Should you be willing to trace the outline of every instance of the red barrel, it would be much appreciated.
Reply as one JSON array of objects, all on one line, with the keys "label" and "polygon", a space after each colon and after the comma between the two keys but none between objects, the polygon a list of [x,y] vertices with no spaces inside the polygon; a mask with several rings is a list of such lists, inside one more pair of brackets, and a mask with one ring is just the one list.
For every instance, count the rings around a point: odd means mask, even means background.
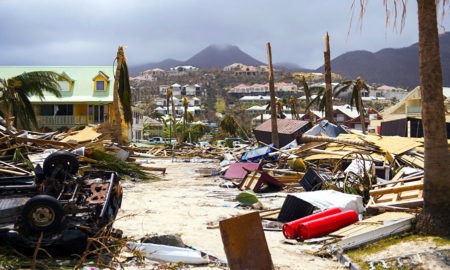
[{"label": "red barrel", "polygon": [[336,214],[331,215],[310,221],[299,224],[297,228],[299,237],[302,241],[308,239],[321,236],[337,230],[341,228],[356,222],[359,220],[358,215],[354,210],[349,210],[344,212]]},{"label": "red barrel", "polygon": [[286,239],[294,239],[298,237],[298,228],[299,224],[309,221],[335,214],[340,213],[342,213],[340,209],[336,207],[337,208],[331,208],[327,210],[311,215],[302,218],[286,223],[282,226],[282,230],[284,235]]}]

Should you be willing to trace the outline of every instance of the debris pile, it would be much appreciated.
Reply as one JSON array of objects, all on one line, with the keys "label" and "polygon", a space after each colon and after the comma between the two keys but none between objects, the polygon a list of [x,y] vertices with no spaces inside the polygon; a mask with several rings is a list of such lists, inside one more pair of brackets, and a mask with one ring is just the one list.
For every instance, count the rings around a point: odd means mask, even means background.
[{"label": "debris pile", "polygon": [[[423,138],[408,138],[404,137],[367,135],[323,121],[308,130],[304,130],[305,124],[301,123],[299,130],[289,129],[297,135],[294,141],[282,143],[284,147],[278,148],[274,145],[259,141],[242,152],[225,153],[219,169],[223,182],[219,186],[228,188],[233,187],[238,189],[236,198],[239,206],[248,207],[270,196],[285,198],[283,202],[270,209],[265,209],[269,214],[259,211],[264,230],[274,230],[273,226],[264,226],[268,221],[280,224],[274,229],[283,233],[287,241],[297,241],[320,244],[318,250],[332,252],[354,248],[372,241],[408,230],[415,215],[423,207],[424,145]],[[225,246],[229,235],[222,232],[222,236]],[[230,255],[227,251],[228,261],[240,258]],[[269,133],[271,128],[267,123],[264,132]],[[271,136],[266,134],[258,135],[266,139]],[[208,226],[208,228],[216,228],[220,226]]]}]

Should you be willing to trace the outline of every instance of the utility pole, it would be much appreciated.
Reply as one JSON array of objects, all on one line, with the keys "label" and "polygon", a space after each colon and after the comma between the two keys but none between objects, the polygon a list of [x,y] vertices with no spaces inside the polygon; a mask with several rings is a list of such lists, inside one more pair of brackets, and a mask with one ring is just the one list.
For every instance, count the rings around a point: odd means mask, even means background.
[{"label": "utility pole", "polygon": [[277,123],[276,101],[274,85],[273,69],[272,62],[272,58],[270,42],[267,42],[268,65],[269,69],[269,81],[270,99],[271,119],[272,135],[271,133],[272,142],[277,148],[279,145],[279,141]]}]

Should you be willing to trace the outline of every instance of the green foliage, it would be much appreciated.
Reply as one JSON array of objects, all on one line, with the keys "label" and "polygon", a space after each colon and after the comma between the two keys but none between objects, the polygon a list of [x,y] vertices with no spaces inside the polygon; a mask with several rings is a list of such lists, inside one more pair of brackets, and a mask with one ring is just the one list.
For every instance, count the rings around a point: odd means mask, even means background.
[{"label": "green foliage", "polygon": [[[369,88],[364,81],[359,77],[355,80],[350,80],[344,81],[340,83],[339,88],[335,89],[335,97],[351,88],[352,90],[350,102],[351,107],[355,106],[360,114],[365,112],[364,111],[364,107],[361,98],[361,91],[364,90],[369,91]],[[359,101],[361,101],[361,107],[360,109],[358,105]]]},{"label": "green foliage", "polygon": [[129,80],[128,68],[126,63],[127,62],[123,61],[121,66],[118,91],[120,102],[121,102],[124,115],[124,119],[126,123],[131,124],[132,124],[133,121],[132,116],[132,111],[131,107],[132,103],[131,96],[131,90]]},{"label": "green foliage", "polygon": [[13,161],[19,163],[25,163],[30,170],[33,170],[34,168],[34,167],[30,160],[26,157],[24,155],[22,152],[22,150],[18,148],[16,148],[13,157]]},{"label": "green foliage", "polygon": [[225,112],[226,106],[224,99],[220,98],[218,100],[217,98],[216,105],[216,112],[221,113]]},{"label": "green foliage", "polygon": [[93,159],[97,160],[97,163],[93,164],[93,167],[103,169],[114,171],[120,174],[129,176],[134,177],[136,176],[142,180],[156,180],[157,178],[155,175],[147,173],[135,164],[122,161],[113,155],[110,154],[98,149],[94,148],[93,150],[92,157]]},{"label": "green foliage", "polygon": [[255,193],[251,190],[247,190],[237,195],[235,199],[239,202],[247,205],[251,205],[258,202],[258,199]]},{"label": "green foliage", "polygon": [[237,130],[238,128],[235,122],[234,116],[231,114],[227,114],[222,120],[219,124],[219,129],[220,127],[221,132],[228,134],[231,136],[235,136],[237,134]]},{"label": "green foliage", "polygon": [[0,90],[1,94],[0,99],[0,109],[3,115],[7,116],[9,110],[15,117],[14,122],[16,126],[19,120],[21,125],[26,129],[31,129],[31,124],[37,127],[37,122],[35,113],[29,99],[30,96],[34,95],[38,96],[42,101],[45,97],[45,91],[58,97],[61,97],[59,82],[60,80],[64,80],[64,78],[55,72],[47,71],[36,71],[22,74],[6,80],[4,79],[0,79]]}]

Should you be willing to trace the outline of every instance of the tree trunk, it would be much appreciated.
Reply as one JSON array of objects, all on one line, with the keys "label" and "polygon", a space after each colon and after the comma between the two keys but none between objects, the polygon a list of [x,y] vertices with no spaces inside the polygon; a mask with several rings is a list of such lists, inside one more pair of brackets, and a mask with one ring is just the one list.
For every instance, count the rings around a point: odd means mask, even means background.
[{"label": "tree trunk", "polygon": [[325,110],[325,114],[326,118],[329,122],[334,123],[333,108],[332,84],[331,73],[330,52],[329,38],[328,33],[325,36],[325,48],[324,57],[325,77],[325,81],[326,85],[325,90],[326,91],[325,96],[325,106],[326,106]]},{"label": "tree trunk", "polygon": [[[308,110],[306,112],[309,116],[309,120],[313,123],[315,122],[314,115],[314,114],[309,107]],[[311,101],[309,96],[307,94],[306,97],[306,106],[310,106],[309,105]]]},{"label": "tree trunk", "polygon": [[124,55],[123,46],[119,46],[117,54],[117,64],[114,82],[113,102],[115,117],[115,122],[113,123],[113,127],[115,131],[114,133],[116,137],[116,140],[118,144],[122,144],[123,142],[122,131],[122,122],[120,108],[120,104],[118,91],[120,74],[121,67]]},{"label": "tree trunk", "polygon": [[271,133],[272,142],[277,148],[279,144],[279,140],[277,124],[277,116],[276,101],[274,85],[273,68],[272,64],[272,60],[271,47],[269,42],[267,42],[268,65],[269,67],[269,81],[270,99],[271,119],[272,135]]},{"label": "tree trunk", "polygon": [[187,109],[187,107],[184,107],[183,125],[183,129],[182,140],[183,143],[185,141],[185,137],[186,125]]},{"label": "tree trunk", "polygon": [[363,134],[366,134],[365,119],[362,103],[361,90],[360,88],[357,89],[358,93],[358,110],[360,114],[361,127],[362,129]]},{"label": "tree trunk", "polygon": [[12,134],[11,129],[11,118],[10,120],[12,113],[12,104],[7,104],[7,109],[5,117],[5,126],[7,134]]},{"label": "tree trunk", "polygon": [[448,213],[450,206],[449,192],[450,188],[450,182],[449,178],[450,172],[450,155],[448,148],[446,131],[444,101],[442,86],[443,86],[437,23],[436,2],[427,0],[418,0],[419,44],[420,80],[420,87],[422,102],[422,119],[424,135],[425,156],[424,173],[424,186],[423,190],[424,204],[424,208],[419,216],[416,228],[421,232],[444,236],[450,235],[450,216]]},{"label": "tree trunk", "polygon": [[177,136],[176,118],[176,114],[174,101],[173,99],[173,95],[172,93],[171,100],[172,105],[173,125],[174,135],[177,142],[179,142],[179,140]]}]

